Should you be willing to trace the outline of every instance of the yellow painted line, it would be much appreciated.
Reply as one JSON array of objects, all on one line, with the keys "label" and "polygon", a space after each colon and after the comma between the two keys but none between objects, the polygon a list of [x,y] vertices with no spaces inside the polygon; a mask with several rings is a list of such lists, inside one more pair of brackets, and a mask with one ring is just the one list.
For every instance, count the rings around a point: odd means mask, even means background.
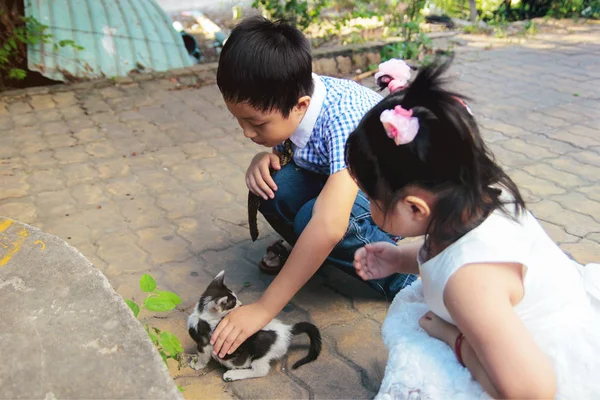
[{"label": "yellow painted line", "polygon": [[[15,254],[20,250],[28,235],[28,233],[24,228],[16,234],[18,237],[16,241],[12,243],[13,247],[12,249],[8,251],[0,261],[0,267],[6,265]],[[4,228],[4,223],[0,225],[0,232],[4,229],[8,228],[9,224]]]},{"label": "yellow painted line", "polygon": [[9,228],[12,224],[12,221],[6,220],[4,220],[4,221],[0,223],[0,232],[2,232]]}]

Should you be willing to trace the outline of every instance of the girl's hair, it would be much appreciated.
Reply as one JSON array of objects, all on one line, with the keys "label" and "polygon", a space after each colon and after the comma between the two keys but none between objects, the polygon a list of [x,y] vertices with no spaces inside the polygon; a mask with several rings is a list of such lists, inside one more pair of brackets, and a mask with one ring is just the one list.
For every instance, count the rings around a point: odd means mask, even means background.
[{"label": "girl's hair", "polygon": [[[404,195],[403,190],[408,186],[417,186],[437,194],[437,201],[432,210],[432,216],[427,233],[434,242],[454,241],[472,229],[493,211],[499,208],[514,220],[526,207],[516,185],[496,163],[483,141],[474,118],[463,101],[464,97],[443,88],[446,81],[442,76],[451,63],[451,59],[444,63],[438,59],[431,65],[422,69],[412,83],[406,88],[388,96],[366,114],[356,130],[349,136],[346,146],[346,158],[350,173],[370,199],[382,202],[385,212],[389,211]],[[407,110],[412,110],[414,117],[418,118],[419,130],[413,141],[399,146],[387,136],[380,118],[383,111],[393,109],[398,105]],[[501,198],[502,189],[511,195],[512,199]],[[507,202],[515,205],[510,211],[506,207]]]},{"label": "girl's hair", "polygon": [[286,119],[302,96],[312,96],[314,88],[312,69],[311,45],[307,38],[296,28],[282,21],[273,22],[259,16],[244,19],[233,29],[222,50],[217,68],[217,84],[225,100],[236,103],[247,102],[253,107],[263,112],[279,110]]}]

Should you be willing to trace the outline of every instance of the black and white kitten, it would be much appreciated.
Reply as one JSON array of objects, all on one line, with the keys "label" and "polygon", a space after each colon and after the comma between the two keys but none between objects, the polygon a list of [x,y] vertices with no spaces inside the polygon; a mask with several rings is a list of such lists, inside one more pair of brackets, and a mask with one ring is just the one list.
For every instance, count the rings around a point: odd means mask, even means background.
[{"label": "black and white kitten", "polygon": [[[314,325],[307,322],[298,323],[291,326],[274,319],[261,330],[251,336],[233,353],[222,358],[212,357],[218,362],[229,369],[223,376],[224,381],[233,381],[266,376],[270,369],[270,362],[282,358],[287,352],[291,342],[292,336],[305,333],[309,336],[310,344],[308,355],[294,364],[292,369],[296,369],[302,365],[316,360],[320,353],[322,344],[319,329]],[[235,294],[224,284],[224,271],[221,271],[213,280],[202,295],[193,312],[188,318],[188,332],[197,344],[198,356],[198,362],[191,362],[190,366],[196,370],[203,369],[211,358],[213,347],[209,341],[212,334],[217,325],[228,313],[242,305]]]}]

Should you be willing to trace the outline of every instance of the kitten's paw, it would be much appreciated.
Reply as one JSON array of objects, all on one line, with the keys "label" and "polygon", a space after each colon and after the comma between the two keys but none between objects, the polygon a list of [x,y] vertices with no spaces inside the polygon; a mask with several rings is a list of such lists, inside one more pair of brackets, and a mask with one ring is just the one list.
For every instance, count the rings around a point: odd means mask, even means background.
[{"label": "kitten's paw", "polygon": [[234,371],[235,370],[229,370],[223,374],[223,380],[226,382],[232,382],[240,379]]},{"label": "kitten's paw", "polygon": [[197,371],[198,371],[205,368],[206,367],[206,363],[203,363],[201,360],[200,361],[198,356],[191,356],[191,358],[188,364],[190,367],[191,368]]}]

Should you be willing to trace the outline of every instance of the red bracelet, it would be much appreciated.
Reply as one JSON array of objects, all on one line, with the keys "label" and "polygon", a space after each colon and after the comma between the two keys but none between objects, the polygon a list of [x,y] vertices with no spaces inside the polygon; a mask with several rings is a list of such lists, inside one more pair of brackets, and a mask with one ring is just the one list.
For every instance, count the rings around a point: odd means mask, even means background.
[{"label": "red bracelet", "polygon": [[458,362],[464,367],[466,367],[463,360],[461,352],[461,347],[464,337],[462,333],[461,334],[460,332],[455,341],[455,352]]}]

